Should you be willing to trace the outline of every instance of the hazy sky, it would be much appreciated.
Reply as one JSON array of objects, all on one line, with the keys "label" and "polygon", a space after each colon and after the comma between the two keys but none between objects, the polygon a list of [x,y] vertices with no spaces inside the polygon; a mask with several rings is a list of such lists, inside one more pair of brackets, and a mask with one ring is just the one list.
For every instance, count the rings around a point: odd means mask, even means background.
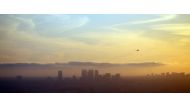
[{"label": "hazy sky", "polygon": [[[83,15],[79,14],[71,15],[0,15],[0,63],[48,63],[76,61],[108,62],[109,63],[131,63],[154,62],[158,62],[175,69],[183,71],[190,71],[190,49],[190,15],[145,15],[141,14],[137,15],[132,14],[126,15],[121,15],[117,14],[111,15]],[[138,49],[141,51],[136,51]]]}]

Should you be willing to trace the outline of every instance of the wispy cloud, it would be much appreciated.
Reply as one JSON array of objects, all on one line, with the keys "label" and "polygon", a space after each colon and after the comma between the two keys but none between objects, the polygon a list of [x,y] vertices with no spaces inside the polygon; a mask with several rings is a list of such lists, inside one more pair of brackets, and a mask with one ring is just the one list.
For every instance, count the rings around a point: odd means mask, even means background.
[{"label": "wispy cloud", "polygon": [[63,36],[63,34],[67,31],[68,31],[79,28],[83,26],[89,22],[89,18],[85,16],[78,16],[62,15],[39,15],[41,16],[36,16],[32,19],[36,26],[36,28],[35,28],[37,32],[38,32],[42,35],[49,36]]},{"label": "wispy cloud", "polygon": [[171,20],[176,18],[178,16],[176,15],[159,15],[158,18],[154,18],[146,20],[135,21],[128,23],[131,24],[143,24],[152,23],[166,21]]},{"label": "wispy cloud", "polygon": [[[176,15],[158,15],[158,17],[154,18],[152,18],[141,20],[130,21],[116,24],[112,25],[108,27],[105,28],[115,31],[120,32],[121,32],[131,31],[131,27],[132,29],[134,25],[135,27],[135,29],[141,27],[138,25],[146,24],[153,25],[150,23],[158,23],[171,20],[176,18],[178,16]],[[138,27],[136,26],[137,24],[138,26]]]},{"label": "wispy cloud", "polygon": [[63,36],[63,34],[64,32],[79,28],[83,26],[89,22],[89,18],[85,16],[81,15],[80,16],[62,15],[57,15],[51,14],[53,15],[1,15],[0,18],[0,29],[2,29],[7,26],[6,30],[10,30],[18,32],[24,32],[32,34],[39,34],[45,36],[54,36],[52,37],[59,36]]}]

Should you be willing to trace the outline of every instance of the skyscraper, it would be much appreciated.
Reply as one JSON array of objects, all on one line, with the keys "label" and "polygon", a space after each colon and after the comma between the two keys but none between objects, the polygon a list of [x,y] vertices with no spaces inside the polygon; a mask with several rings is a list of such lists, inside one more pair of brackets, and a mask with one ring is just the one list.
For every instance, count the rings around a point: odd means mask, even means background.
[{"label": "skyscraper", "polygon": [[90,79],[90,80],[94,79],[94,70],[92,69],[88,71],[88,79]]},{"label": "skyscraper", "polygon": [[94,76],[96,80],[99,78],[99,71],[97,70],[93,71],[95,72]]},{"label": "skyscraper", "polygon": [[105,73],[104,75],[104,79],[108,79],[106,80],[111,79],[111,74],[109,73]]},{"label": "skyscraper", "polygon": [[87,77],[87,70],[83,69],[81,71],[81,79],[86,79]]},{"label": "skyscraper", "polygon": [[62,80],[63,79],[63,75],[61,70],[59,71],[58,72],[58,80]]}]

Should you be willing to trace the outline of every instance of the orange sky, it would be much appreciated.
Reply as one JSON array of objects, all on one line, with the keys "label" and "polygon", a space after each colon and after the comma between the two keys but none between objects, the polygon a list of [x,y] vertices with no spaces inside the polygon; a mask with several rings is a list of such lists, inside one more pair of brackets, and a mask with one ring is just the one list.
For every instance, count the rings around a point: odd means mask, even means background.
[{"label": "orange sky", "polygon": [[[83,15],[77,14],[79,15],[0,15],[0,63],[57,63],[55,62],[63,63],[73,61],[95,62],[118,63],[134,63],[153,62],[162,63],[165,65],[158,68],[148,68],[135,70],[130,72],[143,72],[144,75],[146,71],[154,71],[158,72],[169,71],[179,71],[190,72],[190,50],[190,15],[142,15],[144,14],[136,15],[125,14],[121,15],[117,14],[109,15],[100,15],[96,14],[92,15]],[[123,69],[123,72],[127,69]],[[138,49],[141,51],[136,51]]]}]

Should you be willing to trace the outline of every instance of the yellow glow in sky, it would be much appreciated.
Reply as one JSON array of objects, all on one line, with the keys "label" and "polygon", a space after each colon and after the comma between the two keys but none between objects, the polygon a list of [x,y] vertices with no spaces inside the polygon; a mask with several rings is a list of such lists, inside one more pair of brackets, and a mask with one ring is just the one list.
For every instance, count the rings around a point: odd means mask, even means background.
[{"label": "yellow glow in sky", "polygon": [[[165,64],[158,70],[163,71],[169,70],[172,71],[183,71],[190,72],[190,50],[190,15],[118,15],[111,15],[106,15],[0,15],[0,63],[54,63],[58,62],[61,63],[73,61],[95,62],[118,63],[134,63],[155,62]],[[139,49],[139,51],[135,50]]]}]

